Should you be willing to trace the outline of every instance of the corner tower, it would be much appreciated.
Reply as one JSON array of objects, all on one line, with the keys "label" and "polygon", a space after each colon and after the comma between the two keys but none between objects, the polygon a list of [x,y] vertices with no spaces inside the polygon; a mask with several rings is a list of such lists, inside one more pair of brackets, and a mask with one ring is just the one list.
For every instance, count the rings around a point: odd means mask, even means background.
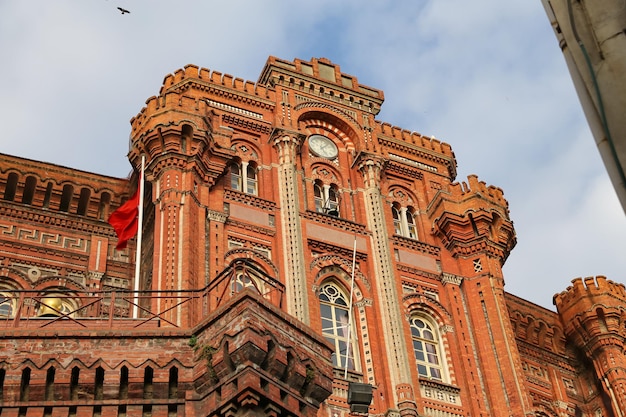
[{"label": "corner tower", "polygon": [[[223,126],[211,107],[215,107],[216,102],[211,96],[224,96],[233,86],[233,79],[216,72],[211,72],[193,65],[189,65],[165,77],[158,97],[149,98],[140,113],[131,120],[131,132],[129,158],[132,164],[138,169],[142,155],[146,157],[146,182],[151,185],[152,200],[147,204],[154,206],[152,265],[142,277],[142,288],[157,291],[182,290],[196,290],[207,286],[207,213],[218,197],[221,201],[222,195],[209,194],[210,189],[224,173],[228,162],[235,156],[231,142],[233,129]],[[171,308],[168,321],[184,325],[185,320],[193,320],[183,308]],[[254,95],[257,91],[241,91],[242,95],[249,95],[254,104],[263,107],[262,99]],[[148,251],[149,244],[144,246],[144,252]],[[213,257],[224,254],[213,253]],[[262,96],[267,91],[262,89]]]},{"label": "corner tower", "polygon": [[[444,281],[460,283],[460,291],[453,285],[451,289],[451,302],[458,305],[450,311],[457,316],[454,321],[467,323],[467,331],[460,331],[460,346],[466,345],[463,361],[475,366],[476,372],[465,373],[466,384],[471,387],[480,387],[472,399],[476,415],[483,415],[480,410],[488,410],[490,415],[532,415],[530,401],[524,387],[524,375],[510,320],[507,314],[504,292],[504,280],[501,268],[516,243],[514,228],[508,213],[508,204],[501,189],[487,185],[472,174],[466,183],[455,183],[447,190],[438,192],[429,205],[428,212],[433,224],[433,233],[447,250],[442,252],[442,260],[450,272],[457,268],[460,278],[444,272]],[[509,410],[504,414],[500,410]]]},{"label": "corner tower", "polygon": [[610,398],[613,409],[616,416],[621,415],[621,410],[626,410],[626,359],[624,355],[626,335],[625,325],[626,319],[626,288],[623,284],[619,284],[608,280],[603,276],[579,278],[572,281],[572,285],[562,292],[554,296],[553,300],[561,319],[567,339],[583,352],[586,357],[592,362],[595,369],[597,378]]}]

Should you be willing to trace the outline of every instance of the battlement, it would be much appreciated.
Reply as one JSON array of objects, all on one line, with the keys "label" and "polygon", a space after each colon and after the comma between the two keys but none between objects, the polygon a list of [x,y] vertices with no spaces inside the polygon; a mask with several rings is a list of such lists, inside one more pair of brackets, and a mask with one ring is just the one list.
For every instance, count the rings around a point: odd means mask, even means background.
[{"label": "battlement", "polygon": [[450,145],[444,142],[437,140],[434,136],[426,137],[417,132],[407,130],[390,124],[386,122],[377,122],[380,129],[381,134],[397,139],[401,140],[407,143],[413,144],[426,149],[454,158],[454,154]]},{"label": "battlement", "polygon": [[494,203],[506,208],[508,207],[508,203],[504,196],[503,190],[499,187],[491,185],[487,186],[484,181],[479,181],[476,175],[473,174],[468,176],[468,183],[464,182],[459,183],[459,182],[452,183],[449,189],[451,195],[460,199],[464,198],[470,194],[480,193],[483,197],[490,199]]},{"label": "battlement", "polygon": [[264,98],[269,98],[270,93],[268,87],[251,81],[247,81],[233,76],[229,74],[224,74],[220,72],[191,64],[189,64],[180,69],[176,70],[173,74],[169,74],[164,77],[163,84],[159,93],[161,95],[167,90],[187,79],[196,79],[224,87],[229,89],[233,89],[239,92]]},{"label": "battlement", "polygon": [[573,285],[567,287],[566,291],[556,294],[553,298],[553,304],[561,311],[576,303],[581,300],[596,298],[599,296],[607,296],[618,299],[622,303],[626,303],[626,285],[614,282],[603,276],[597,276],[595,277],[577,278],[571,281]]},{"label": "battlement", "polygon": [[264,85],[234,77],[229,74],[225,74],[192,64],[188,64],[183,68],[177,70],[165,76],[158,96],[152,96],[146,100],[145,105],[135,117],[130,120],[133,132],[146,120],[148,115],[164,107],[175,106],[181,107],[187,105],[196,110],[203,110],[207,103],[202,99],[184,95],[177,87],[186,80],[195,80],[201,84],[213,85],[217,90],[223,90],[222,95],[227,94],[231,99],[233,90],[243,96],[244,100],[265,108],[271,105],[265,100],[271,100],[272,89]]}]

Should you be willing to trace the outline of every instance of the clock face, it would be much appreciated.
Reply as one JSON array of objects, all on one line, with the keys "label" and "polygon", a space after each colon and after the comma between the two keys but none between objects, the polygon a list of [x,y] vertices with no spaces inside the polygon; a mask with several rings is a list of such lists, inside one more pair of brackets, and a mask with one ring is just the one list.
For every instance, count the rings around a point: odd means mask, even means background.
[{"label": "clock face", "polygon": [[312,153],[318,156],[329,159],[333,159],[337,157],[338,153],[337,147],[333,141],[326,137],[321,135],[316,134],[310,136],[308,140],[309,144],[309,148]]}]

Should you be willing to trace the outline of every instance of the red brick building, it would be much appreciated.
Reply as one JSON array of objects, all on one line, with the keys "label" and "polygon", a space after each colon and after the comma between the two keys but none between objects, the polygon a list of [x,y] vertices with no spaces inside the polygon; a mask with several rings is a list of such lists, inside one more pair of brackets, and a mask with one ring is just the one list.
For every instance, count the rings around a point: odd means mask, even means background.
[{"label": "red brick building", "polygon": [[137,170],[146,159],[140,278],[135,280],[136,239],[125,250],[116,250],[117,237],[105,219],[137,190],[139,175],[120,179],[0,154],[0,409],[3,416],[345,416],[365,411],[374,416],[622,416],[626,410],[624,385],[624,287],[602,278],[580,280],[555,298],[558,314],[504,292],[502,266],[517,241],[502,190],[470,176],[465,182],[455,183],[456,163],[451,146],[375,119],[385,98],[382,91],[363,85],[326,59],[290,62],[270,57],[256,83],[190,65],[166,77],[160,91],[132,120],[130,161]]}]

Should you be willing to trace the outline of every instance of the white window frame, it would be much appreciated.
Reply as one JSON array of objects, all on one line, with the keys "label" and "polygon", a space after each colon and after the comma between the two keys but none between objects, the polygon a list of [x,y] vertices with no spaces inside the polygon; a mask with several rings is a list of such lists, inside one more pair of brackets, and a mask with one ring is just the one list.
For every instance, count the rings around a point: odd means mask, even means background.
[{"label": "white window frame", "polygon": [[337,187],[333,184],[331,185],[316,181],[314,184],[315,211],[320,213],[329,214],[332,212],[336,212],[338,218],[339,214],[339,192]]},{"label": "white window frame", "polygon": [[414,316],[410,318],[411,335],[414,357],[419,376],[421,377],[444,382],[446,378],[443,351],[439,334],[436,327],[432,321],[422,316]]},{"label": "white window frame", "polygon": [[[332,356],[332,360],[335,367],[345,369],[347,360],[348,366],[348,370],[358,371],[359,365],[359,361],[357,355],[358,351],[354,321],[354,316],[350,321],[349,316],[350,310],[348,297],[338,285],[331,281],[326,283],[321,286],[319,291],[320,311],[320,315],[322,326],[322,334],[334,347],[334,352]],[[350,351],[346,352],[349,346]]]}]

